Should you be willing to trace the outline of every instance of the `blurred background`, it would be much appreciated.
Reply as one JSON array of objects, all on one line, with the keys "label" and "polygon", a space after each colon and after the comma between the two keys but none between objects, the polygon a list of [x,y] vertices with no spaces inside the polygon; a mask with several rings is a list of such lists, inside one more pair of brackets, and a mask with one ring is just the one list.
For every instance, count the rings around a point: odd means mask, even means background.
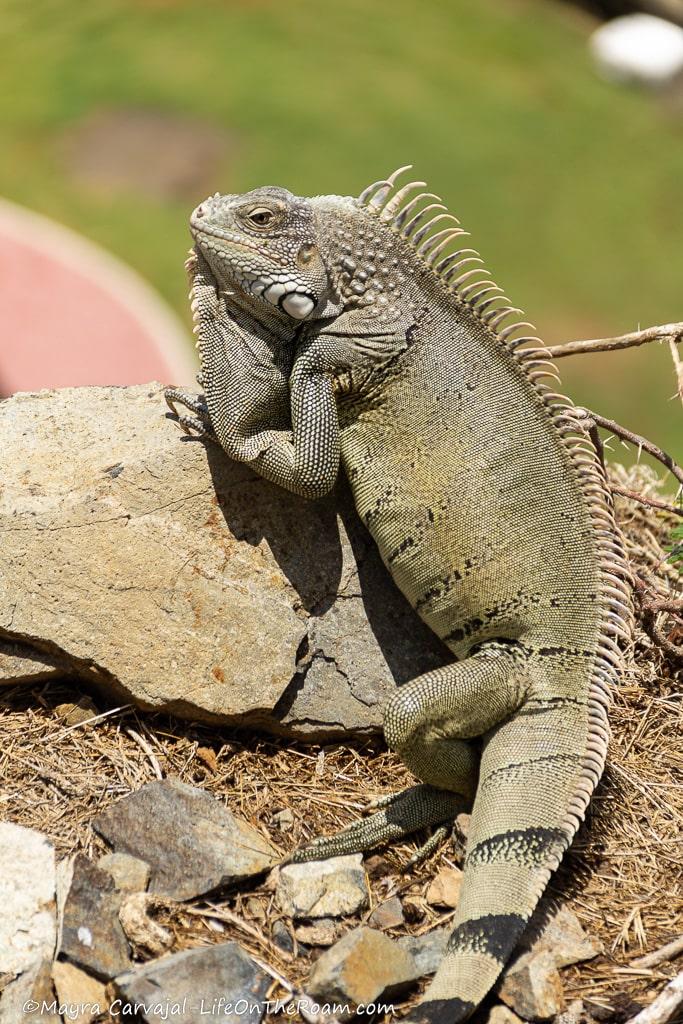
[{"label": "blurred background", "polygon": [[[410,161],[471,233],[495,279],[527,314],[547,343],[616,335],[645,326],[683,320],[683,82],[679,73],[653,86],[624,81],[597,64],[588,41],[607,15],[622,14],[627,4],[578,5],[552,0],[351,0],[329,5],[309,0],[0,0],[0,124],[0,194],[11,202],[0,206],[0,393],[47,384],[133,382],[154,377],[190,381],[193,355],[183,260],[189,244],[188,213],[210,191],[238,192],[269,182],[302,194],[357,194],[371,181]],[[653,344],[619,353],[572,357],[559,363],[566,393],[658,441],[683,459],[683,434],[669,347]],[[101,248],[54,228],[61,223]],[[19,206],[51,219],[25,218]],[[93,349],[102,355],[102,365],[89,362]],[[666,0],[675,16],[680,0]]]}]

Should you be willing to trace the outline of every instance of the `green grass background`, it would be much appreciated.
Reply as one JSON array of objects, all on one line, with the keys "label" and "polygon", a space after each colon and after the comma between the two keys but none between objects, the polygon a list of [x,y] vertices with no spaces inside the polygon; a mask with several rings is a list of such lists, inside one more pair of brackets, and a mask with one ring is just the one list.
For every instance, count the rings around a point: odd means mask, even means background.
[{"label": "green grass background", "polygon": [[[460,218],[508,295],[525,310],[548,342],[622,333],[637,327],[683,319],[683,102],[605,83],[594,74],[585,46],[591,19],[553,0],[348,0],[333,4],[299,0],[89,0],[0,0],[0,120],[2,127],[0,193],[62,221],[115,252],[145,275],[188,321],[183,259],[188,243],[188,203],[139,196],[130,191],[104,197],[74,182],[59,155],[62,136],[85,116],[102,108],[139,107],[200,118],[227,132],[235,142],[212,186],[224,192],[275,182],[303,194],[334,192],[357,194],[366,184],[408,161]],[[667,348],[654,345],[620,354],[562,360],[564,388],[575,398],[664,443],[683,457],[680,403],[673,402],[674,380]]]}]

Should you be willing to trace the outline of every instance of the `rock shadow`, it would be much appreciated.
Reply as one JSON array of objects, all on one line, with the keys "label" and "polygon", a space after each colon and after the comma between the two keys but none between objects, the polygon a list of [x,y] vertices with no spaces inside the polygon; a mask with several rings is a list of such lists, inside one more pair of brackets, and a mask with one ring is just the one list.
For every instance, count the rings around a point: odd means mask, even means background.
[{"label": "rock shadow", "polygon": [[[264,480],[245,465],[233,462],[216,446],[210,443],[206,445],[208,463],[220,513],[233,536],[254,545],[266,540],[280,568],[298,594],[303,608],[313,617],[320,618],[339,600],[356,597],[361,600],[371,630],[396,684],[400,685],[423,672],[453,660],[452,654],[420,619],[396,586],[382,562],[373,540],[358,516],[347,480],[341,477],[333,492],[322,500],[312,501],[297,497]],[[350,574],[350,565],[344,565],[345,542],[340,532],[340,520],[357,569],[357,579]],[[339,590],[344,568],[349,581],[340,596]]]}]

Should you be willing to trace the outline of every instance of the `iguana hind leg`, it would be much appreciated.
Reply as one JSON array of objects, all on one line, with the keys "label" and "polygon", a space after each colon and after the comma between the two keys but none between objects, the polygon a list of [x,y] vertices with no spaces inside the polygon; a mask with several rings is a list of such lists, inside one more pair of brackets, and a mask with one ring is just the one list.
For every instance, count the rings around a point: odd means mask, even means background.
[{"label": "iguana hind leg", "polygon": [[476,654],[464,661],[447,665],[418,677],[398,690],[390,702],[385,715],[385,734],[389,745],[397,750],[407,765],[424,783],[396,795],[371,817],[359,820],[337,835],[317,839],[293,854],[294,861],[321,859],[360,851],[397,839],[430,825],[453,821],[457,815],[468,808],[476,788],[478,753],[467,739],[481,734],[519,705],[524,688],[522,680],[513,658],[497,648]]},{"label": "iguana hind leg", "polygon": [[386,800],[382,809],[368,817],[360,819],[336,835],[320,837],[294,852],[289,861],[296,862],[324,859],[359,852],[400,839],[427,826],[454,820],[457,815],[469,808],[469,801],[459,793],[445,791],[421,784],[394,795]]},{"label": "iguana hind leg", "polygon": [[550,877],[571,841],[578,821],[573,809],[583,791],[590,792],[594,779],[586,773],[582,752],[587,749],[588,711],[586,702],[546,688],[534,688],[517,712],[490,731],[484,742],[477,793],[470,824],[462,892],[445,957],[422,1001],[410,1017],[411,1024],[436,1024],[446,1020],[453,1024],[466,1019],[493,986],[519,940]]}]

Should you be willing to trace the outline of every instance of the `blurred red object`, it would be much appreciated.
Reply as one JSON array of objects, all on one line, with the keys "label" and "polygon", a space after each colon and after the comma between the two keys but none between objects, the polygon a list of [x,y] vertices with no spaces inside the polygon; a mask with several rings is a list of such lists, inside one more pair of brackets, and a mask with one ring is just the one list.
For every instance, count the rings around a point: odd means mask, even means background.
[{"label": "blurred red object", "polygon": [[64,386],[135,384],[154,380],[190,385],[197,368],[189,332],[162,299],[136,272],[90,241],[53,221],[0,199],[0,395]]}]

